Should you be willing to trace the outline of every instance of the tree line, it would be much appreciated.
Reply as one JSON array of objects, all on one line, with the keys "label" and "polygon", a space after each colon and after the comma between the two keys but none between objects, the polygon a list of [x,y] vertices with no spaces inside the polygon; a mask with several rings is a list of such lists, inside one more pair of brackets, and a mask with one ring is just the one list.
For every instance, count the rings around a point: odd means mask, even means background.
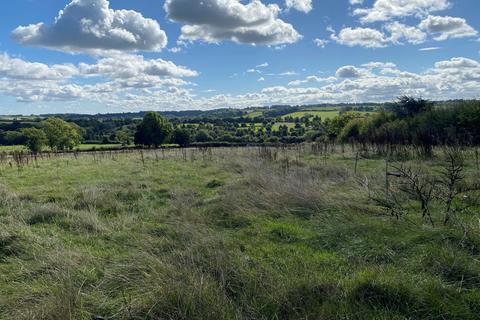
[{"label": "tree line", "polygon": [[[422,99],[417,99],[410,97],[401,97],[396,104],[391,104],[373,115],[351,114],[349,120],[343,122],[335,133],[337,141],[344,143],[354,143],[359,144],[363,147],[374,146],[380,150],[389,151],[404,145],[416,146],[424,155],[430,155],[435,146],[455,145],[460,146],[480,146],[480,101],[472,101],[452,103],[441,106],[435,106],[432,102]],[[334,123],[341,121],[342,117],[333,120]]]},{"label": "tree line", "polygon": [[207,122],[185,123],[185,119],[169,119],[155,112],[146,112],[141,120],[119,119],[104,123],[86,119],[68,122],[56,117],[41,121],[38,125],[19,129],[18,131],[8,131],[6,135],[0,132],[0,140],[8,139],[27,146],[33,152],[39,152],[47,146],[54,151],[72,150],[82,141],[89,142],[90,134],[101,128],[112,130],[110,136],[102,143],[120,143],[125,146],[133,143],[138,146],[147,147],[158,147],[165,144],[173,144],[185,147],[192,144],[199,145],[208,144],[281,143],[324,142],[346,144],[354,144],[364,149],[375,147],[379,152],[393,152],[404,146],[416,146],[424,155],[430,155],[435,146],[444,145],[452,145],[467,146],[480,145],[480,101],[459,101],[438,105],[427,100],[410,97],[401,97],[394,103],[389,103],[374,112],[364,112],[343,110],[337,117],[323,120],[318,116],[308,116],[291,119],[289,123],[283,122],[276,118],[269,118],[264,115],[259,119],[247,124],[244,118],[233,119],[227,118]]}]

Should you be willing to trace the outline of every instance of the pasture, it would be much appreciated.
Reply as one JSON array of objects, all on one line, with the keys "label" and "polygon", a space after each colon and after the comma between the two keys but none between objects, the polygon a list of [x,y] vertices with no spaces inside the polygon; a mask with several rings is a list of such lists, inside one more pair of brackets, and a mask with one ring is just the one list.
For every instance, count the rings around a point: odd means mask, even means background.
[{"label": "pasture", "polygon": [[[449,224],[443,225],[441,203],[432,204],[433,225],[419,214],[419,208],[413,200],[405,215],[396,219],[371,199],[371,194],[385,189],[385,158],[372,154],[359,155],[351,150],[326,152],[313,145],[276,148],[184,149],[111,152],[41,156],[9,166],[9,158],[2,158],[0,168],[0,319],[90,319],[97,315],[108,319],[478,319],[480,308],[480,217],[478,204],[454,216]],[[423,160],[408,158],[390,160],[392,164],[410,165],[434,176],[443,169],[445,161],[442,150],[436,150],[434,158]],[[473,152],[466,150],[464,171],[468,181],[478,181],[480,174]],[[395,191],[393,179],[389,190]]]},{"label": "pasture", "polygon": [[[97,150],[105,150],[122,148],[122,144],[80,144],[80,145],[74,148],[74,150],[84,151]],[[5,152],[24,151],[28,151],[26,147],[22,145],[15,145],[11,146],[0,146],[0,152]]]},{"label": "pasture", "polygon": [[290,113],[282,117],[283,119],[288,118],[300,118],[309,117],[307,118],[319,117],[323,120],[330,119],[332,119],[336,117],[340,114],[340,110],[332,110],[328,109],[330,110],[308,110],[297,112]]}]

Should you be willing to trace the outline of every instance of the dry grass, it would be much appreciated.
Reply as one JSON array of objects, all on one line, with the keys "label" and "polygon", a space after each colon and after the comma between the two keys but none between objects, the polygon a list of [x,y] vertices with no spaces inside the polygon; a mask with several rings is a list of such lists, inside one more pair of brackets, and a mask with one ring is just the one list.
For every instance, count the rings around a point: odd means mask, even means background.
[{"label": "dry grass", "polygon": [[[0,195],[0,319],[91,319],[94,314],[113,319],[475,319],[480,309],[479,266],[480,244],[478,214],[458,215],[451,225],[431,227],[417,215],[414,206],[406,217],[399,220],[392,219],[370,202],[367,191],[359,181],[367,179],[381,190],[384,160],[368,159],[360,163],[357,176],[353,175],[354,156],[346,154],[315,155],[307,148],[277,149],[267,152],[254,148],[239,149],[189,150],[187,160],[178,149],[163,153],[145,152],[143,161],[137,153],[70,156],[39,160],[39,167],[25,166],[22,170],[3,168]],[[429,163],[433,173],[438,163]],[[474,176],[475,167],[467,167]]]}]

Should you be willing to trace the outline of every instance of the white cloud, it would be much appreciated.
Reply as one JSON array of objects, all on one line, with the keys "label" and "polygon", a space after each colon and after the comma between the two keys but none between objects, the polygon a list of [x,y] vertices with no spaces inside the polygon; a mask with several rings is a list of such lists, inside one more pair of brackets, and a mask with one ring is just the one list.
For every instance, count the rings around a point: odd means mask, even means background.
[{"label": "white cloud", "polygon": [[329,42],[329,40],[326,40],[317,38],[313,40],[316,46],[318,47],[325,48],[325,47]]},{"label": "white cloud", "polygon": [[394,63],[388,62],[370,62],[368,63],[362,64],[362,67],[372,70],[373,69],[379,69],[392,68],[396,68],[396,66]]},{"label": "white cloud", "polygon": [[336,76],[339,78],[358,78],[362,76],[362,75],[361,71],[354,66],[350,65],[346,66],[344,66],[339,68],[336,72]]},{"label": "white cloud", "polygon": [[[72,101],[81,99],[98,101],[105,104],[109,101],[119,102],[123,93],[132,90],[151,88],[158,90],[162,88],[171,88],[189,85],[192,84],[179,78],[197,76],[198,72],[161,59],[146,59],[142,56],[136,55],[121,54],[99,59],[95,64],[88,64],[82,63],[76,66],[70,64],[54,65],[48,65],[36,62],[30,62],[17,58],[13,58],[5,54],[0,54],[0,92],[13,97],[22,102],[59,101]],[[93,84],[85,84],[85,78],[95,77],[87,82]]]},{"label": "white cloud", "polygon": [[289,24],[278,18],[280,11],[279,5],[273,4],[265,5],[259,0],[254,0],[244,5],[238,0],[205,0],[201,1],[181,0],[166,0],[164,7],[170,20],[183,23],[180,39],[181,42],[201,40],[210,43],[218,43],[224,40],[230,40],[241,44],[264,45],[278,45],[294,43],[301,39],[301,35]]},{"label": "white cloud", "polygon": [[446,61],[437,62],[435,65],[435,68],[440,70],[451,69],[455,70],[476,69],[480,68],[480,64],[479,62],[475,60],[462,57],[456,57]]},{"label": "white cloud", "polygon": [[418,50],[422,52],[429,51],[433,51],[441,49],[441,47],[427,47],[423,48],[421,48]]},{"label": "white cloud", "polygon": [[361,46],[369,48],[381,48],[387,46],[388,41],[383,33],[377,30],[370,28],[352,28],[348,27],[341,30],[337,35],[333,33],[330,38],[340,44],[350,46]]},{"label": "white cloud", "polygon": [[173,48],[169,48],[168,51],[172,53],[178,53],[182,51],[182,48],[180,47],[171,47]]},{"label": "white cloud", "polygon": [[269,65],[270,64],[266,62],[261,64],[260,64],[255,67],[257,68],[267,68]]},{"label": "white cloud", "polygon": [[286,0],[285,6],[286,4],[287,9],[291,9],[292,8],[298,11],[304,12],[305,13],[309,13],[313,8],[312,4],[312,0]]},{"label": "white cloud", "polygon": [[[341,67],[337,71],[338,77],[329,76],[322,78],[312,75],[301,80],[291,81],[285,78],[285,84],[236,95],[229,94],[203,95],[197,93],[205,93],[205,88],[190,87],[184,80],[167,76],[156,76],[165,72],[152,75],[121,70],[112,71],[115,67],[107,63],[108,67],[94,74],[102,75],[85,84],[77,83],[77,78],[86,76],[80,72],[72,78],[67,76],[56,80],[7,78],[3,67],[0,79],[0,92],[5,95],[14,97],[19,101],[38,104],[43,101],[59,101],[79,104],[88,101],[117,110],[129,111],[150,109],[156,110],[209,109],[224,107],[240,108],[252,106],[283,104],[299,105],[304,104],[347,102],[373,102],[390,101],[403,94],[413,95],[436,100],[458,98],[476,98],[480,89],[480,61],[461,57],[457,57],[443,61],[439,61],[424,73],[414,73],[399,69],[396,65],[390,62],[370,62],[357,66],[353,65]],[[126,60],[126,64],[137,63],[139,58],[135,56]],[[126,69],[139,70],[134,67]],[[150,60],[143,59],[145,64]],[[100,61],[96,65],[103,65]]]},{"label": "white cloud", "polygon": [[430,33],[436,35],[434,39],[438,41],[442,41],[451,38],[458,38],[475,36],[479,33],[475,29],[468,24],[465,19],[456,17],[444,16],[445,17],[437,16],[429,16],[421,22],[419,26]]},{"label": "white cloud", "polygon": [[298,74],[297,72],[293,71],[287,71],[277,74],[279,76],[294,76]]},{"label": "white cloud", "polygon": [[310,83],[329,82],[333,82],[337,80],[337,78],[333,77],[323,78],[312,75],[307,77],[303,80],[295,80],[288,83],[288,86],[298,86]]},{"label": "white cloud", "polygon": [[401,44],[401,40],[405,40],[409,43],[414,44],[419,44],[425,42],[427,35],[421,30],[415,27],[408,26],[398,22],[394,22],[389,24],[384,28],[391,34],[388,40],[395,44]]},{"label": "white cloud", "polygon": [[364,0],[349,0],[349,3],[352,5],[359,5],[363,4]]},{"label": "white cloud", "polygon": [[428,13],[447,9],[450,5],[449,0],[376,0],[371,8],[358,8],[354,10],[354,15],[360,15],[362,23],[370,23],[380,21],[387,21],[399,17],[403,17],[415,15],[416,16],[426,16]]},{"label": "white cloud", "polygon": [[113,50],[122,51],[159,51],[167,45],[167,36],[155,20],[144,18],[140,13],[129,10],[117,10],[109,9],[109,0],[72,0],[58,15],[52,25],[41,23],[17,27],[12,34],[13,39],[22,44],[49,48],[69,52],[92,52]]},{"label": "white cloud", "polygon": [[74,65],[68,64],[58,65],[58,64],[50,66],[42,63],[32,62],[25,61],[21,59],[11,57],[5,53],[0,55],[0,78],[4,78],[22,80],[65,80],[70,78],[78,73],[78,69]]},{"label": "white cloud", "polygon": [[161,59],[156,59],[146,60],[142,55],[120,55],[122,56],[103,58],[98,60],[96,64],[88,64],[82,63],[79,65],[80,73],[85,76],[100,76],[107,77],[111,79],[123,79],[134,78],[142,76],[171,77],[175,77],[179,78],[184,77],[194,77],[198,75],[198,73],[185,67],[176,65],[172,62]]},{"label": "white cloud", "polygon": [[261,77],[256,81],[260,82],[264,82],[265,80],[265,78],[263,77]]}]

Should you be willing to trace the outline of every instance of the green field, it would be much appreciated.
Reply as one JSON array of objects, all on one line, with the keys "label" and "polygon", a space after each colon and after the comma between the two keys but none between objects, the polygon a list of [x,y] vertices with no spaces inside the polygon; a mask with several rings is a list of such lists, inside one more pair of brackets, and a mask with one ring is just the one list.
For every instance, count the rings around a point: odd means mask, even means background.
[{"label": "green field", "polygon": [[123,146],[120,144],[82,144],[77,147],[74,149],[83,150],[102,149],[104,150],[121,148]]},{"label": "green field", "polygon": [[[74,148],[74,150],[87,150],[100,149],[104,150],[121,148],[123,146],[120,144],[82,144]],[[19,145],[15,146],[0,146],[0,151],[8,152],[17,151],[27,151],[27,148],[24,146]]]},{"label": "green field", "polygon": [[254,111],[249,113],[246,115],[250,118],[253,118],[262,116],[263,115],[263,111]]},{"label": "green field", "polygon": [[291,123],[287,122],[283,123],[284,122],[278,122],[276,123],[272,126],[272,130],[275,131],[279,131],[280,126],[286,125],[287,126],[289,130],[293,128],[295,128],[295,123]]},{"label": "green field", "polygon": [[[71,155],[39,159],[13,168],[3,161],[0,165],[0,319],[92,319],[93,314],[109,319],[431,319],[478,319],[480,307],[480,242],[479,207],[456,215],[450,224],[443,226],[441,206],[434,206],[432,213],[435,225],[422,218],[416,205],[409,206],[409,214],[399,219],[393,218],[370,200],[363,182],[382,191],[385,184],[385,161],[376,155],[360,159],[354,175],[355,153],[340,152],[326,156],[314,153],[308,146],[285,149],[248,148],[201,150],[136,151],[129,153],[107,153]],[[426,173],[437,174],[444,164],[441,152],[434,159],[409,161],[403,164],[418,166]],[[465,173],[472,181],[479,177],[472,154],[468,152]]]},{"label": "green field", "polygon": [[0,146],[0,152],[3,151],[7,152],[12,151],[26,151],[27,149],[26,147],[21,145],[16,145],[18,146]]},{"label": "green field", "polygon": [[319,111],[315,110],[307,110],[309,111],[304,111],[291,113],[283,116],[282,118],[285,119],[286,117],[299,118],[306,117],[310,117],[312,118],[317,116],[324,120],[328,119],[332,119],[339,115],[340,111],[338,110]]}]

